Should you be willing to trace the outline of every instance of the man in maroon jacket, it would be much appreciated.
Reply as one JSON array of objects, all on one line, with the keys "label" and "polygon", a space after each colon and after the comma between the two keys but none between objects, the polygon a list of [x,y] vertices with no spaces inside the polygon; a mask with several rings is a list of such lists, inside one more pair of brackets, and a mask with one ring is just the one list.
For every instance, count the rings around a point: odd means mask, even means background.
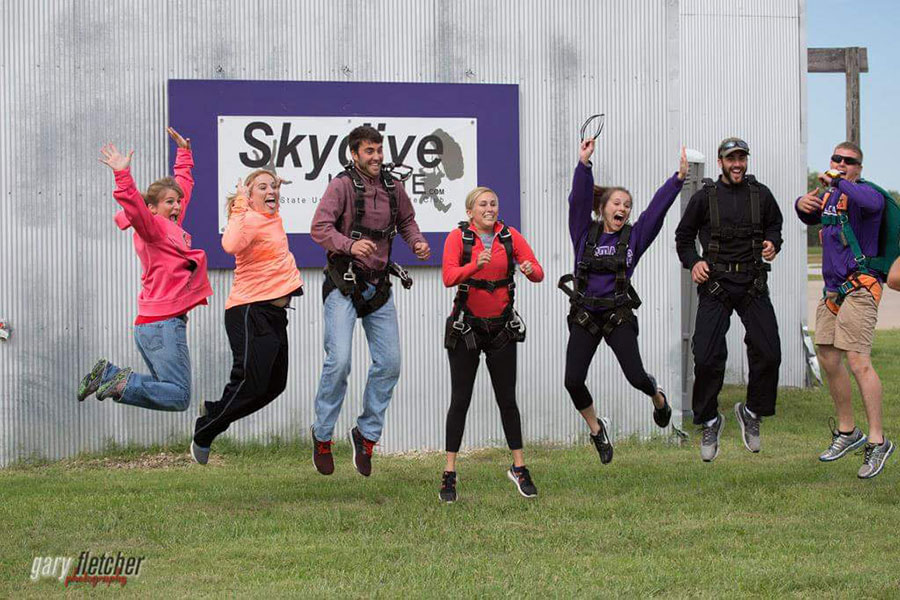
[{"label": "man in maroon jacket", "polygon": [[345,396],[350,369],[353,331],[357,317],[362,320],[372,360],[363,397],[363,413],[349,432],[355,468],[364,476],[370,475],[372,450],[382,434],[384,416],[400,373],[400,345],[398,323],[389,280],[391,242],[398,232],[420,260],[428,260],[430,247],[416,225],[414,209],[402,185],[396,184],[390,174],[382,169],[383,157],[382,135],[373,127],[361,126],[352,130],[348,138],[353,163],[331,181],[319,203],[311,227],[311,237],[329,253],[323,288],[326,356],[315,402],[316,419],[312,427],[314,465],[321,474],[333,473],[332,434]]}]

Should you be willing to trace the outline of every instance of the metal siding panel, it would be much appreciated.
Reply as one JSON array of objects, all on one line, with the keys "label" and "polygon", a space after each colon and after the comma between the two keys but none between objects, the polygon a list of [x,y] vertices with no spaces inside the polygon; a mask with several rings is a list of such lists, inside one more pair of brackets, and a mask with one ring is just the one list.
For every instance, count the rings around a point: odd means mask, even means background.
[{"label": "metal siding panel", "polygon": [[[707,155],[707,173],[719,173],[714,159],[718,142],[726,136],[739,135],[751,145],[751,171],[771,189],[778,202],[784,217],[782,252],[774,263],[770,278],[772,299],[779,322],[782,351],[781,385],[803,386],[805,372],[799,327],[806,319],[806,294],[796,292],[799,282],[805,285],[805,230],[793,211],[793,201],[805,188],[805,145],[800,126],[805,110],[801,100],[801,85],[804,75],[801,57],[805,52],[800,19],[802,3],[768,1],[723,3],[696,0],[683,2],[681,7],[682,95],[682,125],[686,143]],[[730,348],[727,377],[731,382],[746,382],[746,355],[743,343],[743,326],[735,315],[728,338]]]},{"label": "metal siding panel", "polygon": [[[168,170],[165,79],[188,78],[514,83],[519,85],[522,229],[546,271],[542,285],[520,284],[519,307],[529,327],[528,340],[520,348],[518,391],[526,440],[571,441],[584,430],[563,386],[566,300],[555,288],[556,278],[573,268],[565,202],[577,157],[576,134],[582,118],[600,109],[610,116],[595,159],[598,181],[624,185],[633,192],[636,212],[645,207],[658,185],[676,168],[680,129],[695,126],[685,89],[702,81],[677,54],[694,57],[699,33],[683,7],[680,24],[675,0],[545,3],[397,0],[390,8],[349,2],[149,1],[25,0],[0,4],[3,18],[0,171],[11,199],[0,207],[0,240],[7,284],[0,286],[0,311],[17,329],[0,352],[0,415],[3,419],[0,464],[34,453],[51,458],[100,448],[109,440],[147,444],[184,436],[191,430],[197,403],[219,398],[230,369],[231,357],[221,318],[233,275],[214,271],[211,305],[192,312],[188,337],[193,360],[193,407],[187,414],[167,414],[89,402],[79,407],[72,396],[77,379],[97,356],[144,368],[131,336],[140,271],[129,236],[113,227],[112,177],[94,158],[105,140],[136,150],[133,171],[141,189]],[[414,268],[416,286],[395,296],[401,323],[404,369],[388,413],[383,450],[443,449],[444,419],[449,399],[449,374],[441,339],[453,292],[443,288],[438,269]],[[291,371],[286,392],[267,408],[231,427],[230,434],[241,439],[303,434],[313,416],[313,404],[322,362],[321,271],[301,267],[307,290],[290,314]],[[669,391],[675,405],[680,387],[680,294],[673,236],[678,217],[670,215],[657,241],[642,260],[634,281],[642,296],[640,345],[646,366]],[[600,350],[587,380],[602,414],[610,415],[619,434],[652,434],[650,403],[627,385],[607,347]],[[483,369],[477,381],[464,442],[469,447],[504,441],[488,378]],[[360,411],[368,357],[363,334],[357,330],[346,405],[336,431],[346,430]],[[790,114],[773,124],[763,111],[754,111],[746,127],[775,132],[789,128]],[[769,44],[796,44],[796,33],[765,24]],[[759,156],[759,173],[777,169],[792,184],[798,171]],[[789,93],[796,66],[775,65],[780,84]],[[689,144],[707,150],[719,134],[700,131]],[[372,34],[395,29],[398,14],[405,18],[402,37]],[[725,120],[728,114],[713,106],[700,122]],[[41,178],[33,177],[33,164],[42,166]]]}]

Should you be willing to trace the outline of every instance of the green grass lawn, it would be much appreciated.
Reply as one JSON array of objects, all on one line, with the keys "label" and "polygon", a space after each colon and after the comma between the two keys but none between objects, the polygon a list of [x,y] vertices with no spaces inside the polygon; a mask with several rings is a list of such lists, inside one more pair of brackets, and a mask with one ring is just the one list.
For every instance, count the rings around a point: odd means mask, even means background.
[{"label": "green grass lawn", "polygon": [[[492,596],[738,598],[900,597],[900,494],[900,453],[894,455],[879,478],[863,482],[855,477],[862,457],[853,455],[830,465],[815,460],[830,440],[827,423],[832,407],[826,389],[781,391],[778,416],[763,422],[763,452],[753,456],[742,447],[731,407],[743,395],[743,388],[727,387],[721,398],[726,417],[721,455],[710,465],[700,462],[697,435],[681,446],[659,439],[643,442],[618,440],[614,462],[603,467],[588,443],[569,448],[526,447],[529,464],[541,494],[536,500],[521,499],[504,475],[508,454],[497,449],[468,454],[459,463],[461,501],[447,506],[436,501],[442,462],[440,454],[376,458],[374,475],[367,480],[354,473],[347,446],[336,448],[337,473],[327,478],[314,473],[305,444],[278,444],[271,446],[217,444],[209,467],[189,464],[185,445],[145,450],[121,450],[51,464],[19,465],[0,472],[0,597],[44,597],[65,591],[57,580],[28,580],[34,556],[77,556],[84,551],[146,556],[142,573],[121,592],[76,585],[67,592],[175,598],[214,597],[471,597]],[[886,431],[900,438],[899,332],[878,332],[874,359],[884,382]],[[562,389],[556,402],[569,403]]]}]

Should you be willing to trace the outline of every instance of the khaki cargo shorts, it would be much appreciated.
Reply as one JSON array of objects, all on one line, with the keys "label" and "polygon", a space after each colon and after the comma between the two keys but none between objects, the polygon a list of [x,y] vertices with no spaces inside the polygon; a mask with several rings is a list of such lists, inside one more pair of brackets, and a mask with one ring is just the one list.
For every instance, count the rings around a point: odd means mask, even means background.
[{"label": "khaki cargo shorts", "polygon": [[828,292],[826,297],[819,301],[816,313],[815,334],[815,344],[820,345],[832,345],[839,350],[857,352],[868,356],[871,352],[877,320],[878,301],[868,289],[860,288],[850,293],[845,299],[836,316],[826,304],[826,298],[835,301],[837,293]]}]

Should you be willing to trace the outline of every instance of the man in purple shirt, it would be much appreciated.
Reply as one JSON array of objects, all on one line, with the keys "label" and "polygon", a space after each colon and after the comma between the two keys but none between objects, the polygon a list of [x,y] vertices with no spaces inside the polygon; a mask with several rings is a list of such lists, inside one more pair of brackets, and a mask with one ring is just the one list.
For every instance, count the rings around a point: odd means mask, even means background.
[{"label": "man in purple shirt", "polygon": [[333,473],[332,433],[344,399],[350,370],[353,332],[357,318],[362,320],[372,360],[363,397],[363,413],[348,434],[357,471],[364,476],[370,476],[372,450],[382,434],[384,417],[400,372],[400,344],[398,323],[389,280],[391,243],[398,232],[420,260],[428,260],[430,249],[415,220],[415,211],[403,187],[382,166],[384,157],[381,134],[371,126],[360,126],[350,131],[349,144],[353,163],[330,182],[317,207],[311,227],[311,238],[329,252],[323,288],[324,306],[324,344],[326,356],[315,402],[315,421],[311,428],[313,440],[313,464],[322,475]]},{"label": "man in purple shirt", "polygon": [[[872,366],[870,355],[884,275],[857,263],[856,256],[877,256],[884,200],[880,192],[861,180],[863,153],[855,143],[844,142],[837,145],[831,158],[830,170],[818,177],[827,188],[821,196],[819,188],[799,198],[795,206],[799,218],[808,225],[822,224],[824,294],[816,312],[815,335],[819,362],[825,370],[838,421],[829,447],[818,458],[825,462],[834,461],[865,444],[865,457],[857,477],[870,478],[879,474],[894,448],[893,443],[884,437],[882,429],[882,384]],[[842,359],[844,355],[861,392],[869,426],[868,438],[855,426],[851,401],[851,383]],[[845,220],[851,231],[846,231]]]}]

